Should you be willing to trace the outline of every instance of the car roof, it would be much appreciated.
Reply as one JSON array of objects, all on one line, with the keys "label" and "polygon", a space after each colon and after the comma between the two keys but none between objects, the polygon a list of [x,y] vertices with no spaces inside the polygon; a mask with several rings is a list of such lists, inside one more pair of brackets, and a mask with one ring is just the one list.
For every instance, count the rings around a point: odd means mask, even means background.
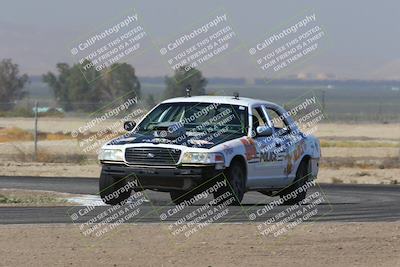
[{"label": "car roof", "polygon": [[212,103],[228,104],[235,105],[239,105],[250,106],[258,104],[268,104],[276,106],[276,104],[267,101],[249,98],[241,97],[236,98],[233,96],[214,96],[208,95],[206,96],[202,96],[184,97],[180,97],[168,99],[162,102],[163,103],[193,102]]}]

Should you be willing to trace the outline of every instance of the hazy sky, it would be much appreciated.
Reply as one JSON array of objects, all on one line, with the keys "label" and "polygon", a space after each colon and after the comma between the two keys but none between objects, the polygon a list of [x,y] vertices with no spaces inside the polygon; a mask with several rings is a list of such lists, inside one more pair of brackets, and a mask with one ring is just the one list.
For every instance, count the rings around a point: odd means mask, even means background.
[{"label": "hazy sky", "polygon": [[[54,69],[56,62],[73,63],[69,45],[75,40],[83,36],[89,36],[102,25],[115,18],[121,17],[130,9],[135,9],[144,25],[149,38],[156,42],[170,39],[207,20],[210,15],[219,10],[226,13],[240,41],[244,44],[244,48],[233,52],[214,63],[202,65],[200,69],[208,76],[246,77],[244,78],[261,77],[263,73],[249,54],[248,49],[257,42],[267,37],[267,33],[286,25],[290,19],[295,18],[307,11],[307,14],[315,13],[319,24],[326,32],[326,39],[322,49],[317,54],[300,65],[292,72],[330,73],[339,78],[382,79],[400,79],[400,29],[398,21],[400,8],[400,1],[261,1],[106,1],[93,0],[87,1],[67,0],[69,1],[39,0],[34,1],[2,0],[0,12],[0,58],[11,58],[20,65],[21,69],[29,74],[40,74]],[[165,64],[166,59],[162,57],[157,49],[150,47],[141,58],[133,58],[128,60],[136,69],[139,76],[156,76],[169,74],[173,71]]]}]

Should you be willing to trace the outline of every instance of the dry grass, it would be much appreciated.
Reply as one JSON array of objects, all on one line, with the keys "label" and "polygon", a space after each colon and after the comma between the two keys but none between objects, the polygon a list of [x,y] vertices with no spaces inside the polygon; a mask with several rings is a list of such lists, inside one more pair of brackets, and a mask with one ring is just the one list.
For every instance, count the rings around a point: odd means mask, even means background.
[{"label": "dry grass", "polygon": [[[34,139],[33,133],[30,131],[15,127],[11,127],[13,128],[4,128],[0,129],[0,143],[10,142],[21,141],[33,141]],[[51,140],[56,141],[60,140],[73,139],[71,135],[60,132],[53,133],[49,133],[39,132],[38,135],[38,140]]]},{"label": "dry grass", "polygon": [[[76,139],[81,140],[86,139],[92,137],[97,137],[102,138],[106,136],[110,139],[115,138],[121,135],[121,133],[116,133],[109,130],[104,130],[100,133],[94,132],[90,132],[83,134],[79,134],[73,138],[70,132],[38,132],[38,140],[41,141],[47,140],[48,141],[55,141]],[[34,139],[33,131],[30,131],[15,127],[10,128],[0,128],[0,143],[22,141],[33,141]]]},{"label": "dry grass", "polygon": [[43,140],[56,141],[63,140],[74,139],[70,136],[72,135],[61,133],[62,132],[58,132],[56,133],[42,133],[42,138],[39,134],[39,140]]},{"label": "dry grass", "polygon": [[4,128],[0,129],[0,142],[10,142],[19,140],[23,141],[24,140],[30,141],[28,140],[33,140],[33,134],[25,130],[19,128],[13,127],[11,128]]},{"label": "dry grass", "polygon": [[[88,156],[85,154],[76,153],[70,154],[58,154],[50,153],[45,150],[41,149],[43,150],[39,150],[36,156],[36,162],[49,163],[72,163],[82,165],[82,164],[86,164],[89,160]],[[20,162],[29,162],[33,161],[34,157],[33,153],[25,153],[21,151],[19,151],[19,153],[14,155],[14,160]]]},{"label": "dry grass", "polygon": [[326,140],[322,140],[320,141],[321,147],[340,147],[351,148],[358,147],[367,148],[388,147],[393,147],[397,148],[400,147],[400,143],[398,142],[377,141],[338,141]]}]

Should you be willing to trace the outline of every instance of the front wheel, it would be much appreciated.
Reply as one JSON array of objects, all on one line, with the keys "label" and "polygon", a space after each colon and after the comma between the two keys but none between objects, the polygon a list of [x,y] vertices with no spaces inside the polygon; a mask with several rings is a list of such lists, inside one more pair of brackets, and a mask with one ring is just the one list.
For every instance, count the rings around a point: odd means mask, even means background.
[{"label": "front wheel", "polygon": [[233,197],[233,201],[228,201],[229,205],[240,205],[245,193],[246,187],[246,170],[244,164],[239,160],[233,160],[229,168],[225,171],[225,175],[226,185],[218,190],[214,194],[214,198],[216,199],[224,195],[228,197],[223,197],[222,202],[227,199],[229,199]]},{"label": "front wheel", "polygon": [[116,179],[111,176],[106,174],[102,172],[99,181],[99,186],[100,196],[105,204],[116,205],[121,203],[130,197],[132,188],[126,188],[127,183],[125,178]]}]

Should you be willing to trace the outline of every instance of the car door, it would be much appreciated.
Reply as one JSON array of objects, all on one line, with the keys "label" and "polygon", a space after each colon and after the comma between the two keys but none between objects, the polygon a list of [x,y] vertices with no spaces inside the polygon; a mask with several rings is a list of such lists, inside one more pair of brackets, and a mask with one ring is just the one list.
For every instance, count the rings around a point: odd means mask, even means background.
[{"label": "car door", "polygon": [[268,118],[265,107],[261,105],[256,105],[251,108],[250,125],[251,134],[256,146],[256,157],[253,161],[249,162],[249,173],[248,186],[254,188],[262,188],[279,187],[286,182],[281,180],[287,177],[282,170],[285,159],[285,151],[282,152],[277,150],[283,142],[274,138],[274,133],[270,136],[260,136],[257,132],[257,126],[261,126],[272,127],[271,121]]},{"label": "car door", "polygon": [[291,149],[293,149],[294,138],[298,138],[296,134],[292,132],[291,126],[285,115],[282,110],[272,105],[264,105],[263,107],[266,113],[268,121],[273,128],[275,143],[275,153],[277,158],[276,165],[279,179],[280,178],[280,182],[285,185],[288,181],[288,174],[290,171],[290,161],[289,156]]}]

